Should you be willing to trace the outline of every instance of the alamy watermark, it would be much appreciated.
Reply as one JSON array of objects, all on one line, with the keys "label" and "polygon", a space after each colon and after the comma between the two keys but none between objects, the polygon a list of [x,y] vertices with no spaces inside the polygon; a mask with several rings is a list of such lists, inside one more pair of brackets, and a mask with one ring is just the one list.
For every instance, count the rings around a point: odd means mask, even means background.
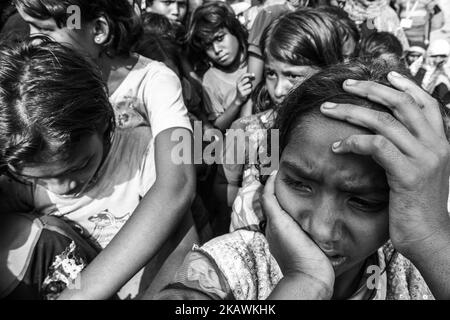
[{"label": "alamy watermark", "polygon": [[250,132],[239,129],[231,129],[227,130],[225,136],[219,129],[210,129],[203,133],[202,121],[196,121],[194,125],[193,140],[190,133],[182,129],[174,130],[171,137],[171,142],[178,142],[172,150],[171,159],[174,164],[209,164],[233,165],[256,164],[261,164],[261,175],[269,175],[278,168],[279,162],[279,130],[275,129],[268,130],[261,129]]},{"label": "alamy watermark", "polygon": [[69,16],[66,22],[66,27],[69,29],[75,29],[80,30],[81,28],[81,10],[79,6],[75,5],[72,5],[68,7],[66,12]]}]

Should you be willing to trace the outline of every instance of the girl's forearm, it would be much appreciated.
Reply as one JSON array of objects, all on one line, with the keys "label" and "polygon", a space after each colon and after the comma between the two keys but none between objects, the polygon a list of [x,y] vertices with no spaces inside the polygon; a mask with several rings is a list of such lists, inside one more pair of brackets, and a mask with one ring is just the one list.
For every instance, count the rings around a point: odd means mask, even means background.
[{"label": "girl's forearm", "polygon": [[332,289],[327,288],[316,280],[309,276],[304,274],[299,274],[297,275],[290,275],[286,276],[279,282],[275,288],[271,293],[267,299],[268,300],[331,300],[333,293]]},{"label": "girl's forearm", "polygon": [[235,119],[236,121],[236,119],[239,114],[242,104],[242,102],[241,102],[236,99],[226,108],[226,109],[224,113],[217,118],[214,123],[214,125],[222,131],[228,130]]},{"label": "girl's forearm", "polygon": [[441,230],[435,232],[431,238],[423,240],[421,245],[415,245],[410,248],[405,255],[418,269],[436,299],[450,299],[450,219],[441,225]]},{"label": "girl's forearm", "polygon": [[59,299],[107,299],[112,296],[156,255],[163,245],[174,232],[185,214],[189,214],[189,208],[192,203],[194,187],[186,176],[178,179],[176,184],[168,186],[167,182],[161,183],[156,182],[143,199],[131,217],[111,242],[87,268],[79,276],[78,283],[82,285],[77,290],[65,290]]}]

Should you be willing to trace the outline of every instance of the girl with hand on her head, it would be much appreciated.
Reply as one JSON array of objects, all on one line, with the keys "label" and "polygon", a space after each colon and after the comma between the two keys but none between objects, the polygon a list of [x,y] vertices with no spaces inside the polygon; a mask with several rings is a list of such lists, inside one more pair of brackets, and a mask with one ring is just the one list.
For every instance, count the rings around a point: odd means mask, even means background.
[{"label": "girl with hand on her head", "polygon": [[262,194],[262,208],[253,207],[261,222],[215,239],[190,253],[170,286],[160,293],[162,298],[194,298],[252,300],[275,299],[425,299],[450,297],[449,270],[450,219],[447,211],[450,147],[447,142],[439,103],[409,79],[388,69],[386,64],[352,63],[332,67],[313,75],[287,97],[278,120],[281,156],[279,170],[270,177]]}]

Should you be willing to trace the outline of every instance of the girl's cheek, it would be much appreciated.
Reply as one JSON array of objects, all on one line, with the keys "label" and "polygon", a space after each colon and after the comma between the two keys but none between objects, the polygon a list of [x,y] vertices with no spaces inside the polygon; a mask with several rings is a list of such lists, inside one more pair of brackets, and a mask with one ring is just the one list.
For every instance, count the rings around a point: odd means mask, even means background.
[{"label": "girl's cheek", "polygon": [[353,213],[349,213],[349,217],[346,224],[348,232],[351,234],[351,238],[361,245],[362,248],[369,252],[377,249],[386,243],[389,238],[389,230],[388,213],[387,210],[377,213],[372,216],[366,216],[354,215]]}]

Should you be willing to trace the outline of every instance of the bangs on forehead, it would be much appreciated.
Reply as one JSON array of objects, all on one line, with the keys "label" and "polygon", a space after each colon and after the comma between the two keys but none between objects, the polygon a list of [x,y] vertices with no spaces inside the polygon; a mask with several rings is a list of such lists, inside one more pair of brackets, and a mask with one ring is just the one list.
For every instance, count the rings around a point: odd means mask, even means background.
[{"label": "bangs on forehead", "polygon": [[221,23],[220,25],[216,25],[204,26],[200,28],[199,29],[197,35],[198,39],[200,39],[200,42],[203,47],[205,47],[211,44],[216,36],[217,33],[223,29],[223,27]]},{"label": "bangs on forehead", "polygon": [[298,55],[294,54],[292,49],[285,46],[281,45],[275,41],[272,41],[269,45],[267,49],[264,53],[266,61],[270,58],[274,60],[289,64],[296,66],[309,66],[313,65],[312,61],[303,56]]}]

